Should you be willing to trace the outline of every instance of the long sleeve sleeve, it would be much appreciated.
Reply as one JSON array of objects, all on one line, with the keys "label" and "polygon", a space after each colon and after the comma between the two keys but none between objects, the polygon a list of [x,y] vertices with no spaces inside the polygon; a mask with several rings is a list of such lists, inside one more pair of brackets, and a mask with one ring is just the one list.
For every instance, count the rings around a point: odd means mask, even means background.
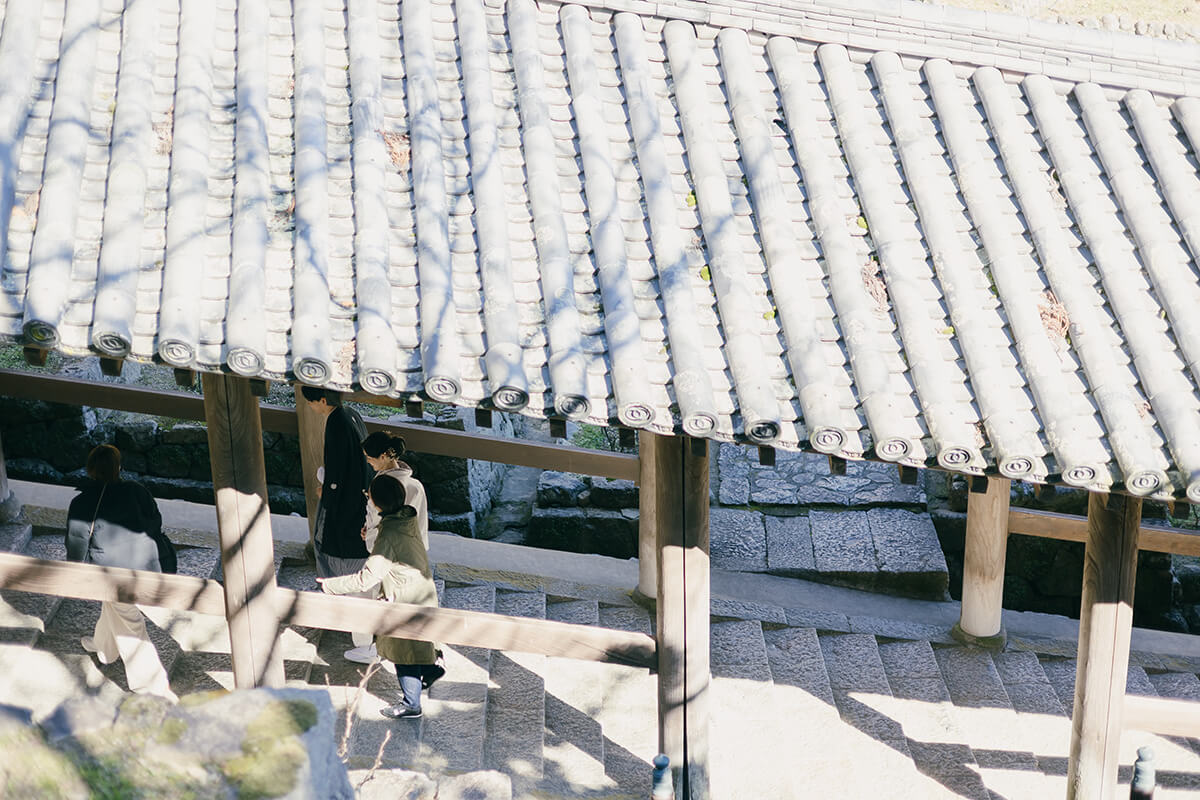
[{"label": "long sleeve sleeve", "polygon": [[325,579],[322,583],[322,588],[325,593],[336,594],[345,594],[367,592],[373,591],[381,585],[394,565],[388,559],[382,556],[371,556],[361,570],[354,574]]},{"label": "long sleeve sleeve", "polygon": [[162,534],[162,517],[155,498],[144,486],[137,484],[137,490],[138,503],[141,509],[146,527],[145,533],[156,539]]},{"label": "long sleeve sleeve", "polygon": [[72,517],[68,518],[65,540],[67,556],[67,560],[81,562],[86,561],[87,551],[90,534],[90,521]]}]

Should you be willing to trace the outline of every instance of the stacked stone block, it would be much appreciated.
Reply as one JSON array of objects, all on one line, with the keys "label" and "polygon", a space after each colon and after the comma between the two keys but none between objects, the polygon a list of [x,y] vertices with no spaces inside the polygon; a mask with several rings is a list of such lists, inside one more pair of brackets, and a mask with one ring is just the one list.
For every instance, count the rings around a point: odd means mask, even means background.
[{"label": "stacked stone block", "polygon": [[582,553],[593,553],[620,558],[636,557],[638,549],[638,490],[633,482],[547,471],[542,473],[537,490],[537,503],[530,520],[525,543],[538,547]]}]

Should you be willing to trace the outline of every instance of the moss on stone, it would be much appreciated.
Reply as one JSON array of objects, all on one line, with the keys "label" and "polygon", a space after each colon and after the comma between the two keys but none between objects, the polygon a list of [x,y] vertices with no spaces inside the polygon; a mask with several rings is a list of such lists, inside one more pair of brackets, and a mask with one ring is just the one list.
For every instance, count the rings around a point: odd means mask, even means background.
[{"label": "moss on stone", "polygon": [[317,723],[317,709],[311,702],[300,700],[271,700],[247,727],[244,746],[252,743],[267,742],[283,737],[301,735]]},{"label": "moss on stone", "polygon": [[50,746],[32,729],[23,729],[0,738],[0,788],[4,797],[23,798],[30,800],[63,800],[88,797],[89,788],[70,759]]},{"label": "moss on stone", "polygon": [[275,700],[268,703],[248,726],[242,745],[243,754],[224,763],[221,770],[237,791],[240,800],[260,800],[282,796],[293,790],[296,784],[298,771],[307,758],[307,752],[299,737],[316,724],[318,716],[316,707],[311,702],[296,700]]},{"label": "moss on stone", "polygon": [[262,800],[286,795],[294,789],[297,781],[297,771],[307,757],[303,746],[296,738],[287,738],[261,750],[248,751],[222,765],[222,771],[236,790],[240,800]]},{"label": "moss on stone", "polygon": [[187,695],[180,698],[179,705],[186,708],[193,708],[224,697],[231,693],[225,689],[218,689],[205,692],[199,692]]},{"label": "moss on stone", "polygon": [[164,720],[156,735],[156,739],[159,744],[172,745],[178,742],[187,730],[187,724],[182,720],[174,718]]},{"label": "moss on stone", "polygon": [[90,790],[90,799],[95,800],[136,800],[144,795],[131,779],[122,764],[113,758],[81,760],[77,765],[80,774],[86,782]]}]

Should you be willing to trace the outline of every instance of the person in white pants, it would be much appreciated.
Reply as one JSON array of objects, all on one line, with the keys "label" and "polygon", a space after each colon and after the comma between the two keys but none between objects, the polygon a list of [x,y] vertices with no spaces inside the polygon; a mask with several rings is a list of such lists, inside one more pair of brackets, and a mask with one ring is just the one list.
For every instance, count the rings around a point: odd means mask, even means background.
[{"label": "person in white pants", "polygon": [[179,700],[170,687],[167,674],[147,633],[144,616],[136,605],[117,602],[103,602],[100,615],[91,637],[83,637],[80,642],[85,651],[95,654],[102,664],[112,664],[118,657],[123,661],[129,690],[135,693],[153,694],[175,701]]},{"label": "person in white pants", "polygon": [[[175,572],[175,549],[162,533],[160,512],[152,495],[141,484],[120,478],[120,451],[112,445],[102,444],[93,449],[87,459],[88,480],[69,506],[66,539],[67,559],[100,565],[161,572]],[[178,699],[170,688],[167,674],[147,633],[143,615],[136,605],[117,602],[103,602],[93,635],[81,638],[81,645],[87,652],[94,653],[103,664],[111,664],[119,657],[124,663],[128,686],[131,691],[158,695],[174,701]]]}]

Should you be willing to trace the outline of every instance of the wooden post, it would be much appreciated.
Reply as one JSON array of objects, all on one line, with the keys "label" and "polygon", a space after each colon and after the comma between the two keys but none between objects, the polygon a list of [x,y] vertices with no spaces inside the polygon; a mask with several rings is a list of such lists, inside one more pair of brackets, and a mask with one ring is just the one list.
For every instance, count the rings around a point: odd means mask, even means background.
[{"label": "wooden post", "polygon": [[283,686],[284,676],[275,593],[276,586],[260,414],[248,380],[237,376],[203,373],[202,382],[223,569],[226,613],[229,627],[235,687]]},{"label": "wooden post", "polygon": [[643,599],[657,598],[657,559],[656,462],[655,455],[657,451],[654,440],[662,437],[647,431],[638,431],[639,480],[639,577],[636,592]]},{"label": "wooden post", "polygon": [[12,490],[8,480],[2,446],[0,446],[0,525],[15,520],[21,512],[21,506]]},{"label": "wooden post", "polygon": [[709,797],[709,619],[710,599],[709,566],[708,449],[685,438],[653,436],[654,448],[658,554],[657,613],[660,751],[671,757],[677,795],[688,800],[701,800]]},{"label": "wooden post", "polygon": [[960,619],[952,631],[955,639],[991,649],[1002,649],[1005,641],[1001,620],[1011,480],[1004,478],[988,478],[985,493],[968,492],[968,506],[966,527]]},{"label": "wooden post", "polygon": [[318,489],[320,485],[316,477],[317,469],[323,465],[324,433],[326,418],[311,410],[301,391],[301,384],[297,383],[294,388],[296,415],[299,432],[299,445],[309,533],[309,551],[314,551],[315,547],[314,541],[316,518],[319,501]]},{"label": "wooden post", "polygon": [[1085,553],[1076,682],[1068,770],[1068,800],[1116,800],[1118,757],[1130,644],[1141,498],[1093,493],[1089,496],[1088,531]]}]

